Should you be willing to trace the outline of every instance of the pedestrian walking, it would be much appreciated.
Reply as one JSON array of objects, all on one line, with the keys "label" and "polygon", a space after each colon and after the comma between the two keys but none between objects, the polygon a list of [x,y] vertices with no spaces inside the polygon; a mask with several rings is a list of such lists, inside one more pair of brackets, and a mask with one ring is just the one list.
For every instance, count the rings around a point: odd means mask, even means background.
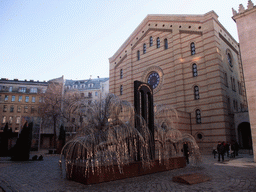
[{"label": "pedestrian walking", "polygon": [[228,143],[227,142],[225,148],[227,155],[228,158],[229,156],[229,152],[230,144]]},{"label": "pedestrian walking", "polygon": [[216,148],[213,148],[212,154],[214,155],[214,160],[216,157],[217,152]]},{"label": "pedestrian walking", "polygon": [[222,158],[222,163],[224,160],[225,149],[224,142],[221,143],[219,140],[217,147],[218,157],[218,161],[220,161],[220,155]]},{"label": "pedestrian walking", "polygon": [[186,142],[184,142],[183,147],[183,152],[187,162],[188,165],[189,163],[189,154],[188,143]]}]

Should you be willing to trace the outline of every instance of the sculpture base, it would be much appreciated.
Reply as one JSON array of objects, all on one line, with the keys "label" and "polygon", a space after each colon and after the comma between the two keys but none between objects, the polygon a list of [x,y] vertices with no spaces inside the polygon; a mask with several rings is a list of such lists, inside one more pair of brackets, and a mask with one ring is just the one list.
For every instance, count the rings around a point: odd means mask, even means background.
[{"label": "sculpture base", "polygon": [[166,160],[165,164],[161,163],[157,160],[154,161],[150,167],[151,168],[143,168],[142,166],[142,162],[136,162],[126,165],[123,166],[123,173],[120,173],[117,165],[116,165],[112,168],[100,167],[99,175],[96,171],[94,175],[90,169],[90,172],[85,176],[84,177],[85,168],[81,166],[75,165],[73,165],[73,169],[71,169],[71,165],[68,165],[66,170],[67,176],[68,179],[85,184],[94,184],[98,183],[111,181],[128,178],[135,177],[148,174],[165,171],[175,169],[182,168],[186,166],[186,162],[185,157],[174,157],[167,160]]}]

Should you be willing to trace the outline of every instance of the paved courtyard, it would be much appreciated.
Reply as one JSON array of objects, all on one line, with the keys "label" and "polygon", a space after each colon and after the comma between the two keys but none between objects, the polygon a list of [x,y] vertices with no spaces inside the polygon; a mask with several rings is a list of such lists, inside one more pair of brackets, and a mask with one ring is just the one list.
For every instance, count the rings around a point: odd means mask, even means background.
[{"label": "paved courtyard", "polygon": [[[199,166],[189,165],[185,168],[152,174],[139,177],[91,185],[86,185],[71,181],[65,179],[65,175],[61,170],[58,162],[59,160],[59,155],[44,155],[44,161],[14,162],[9,161],[9,158],[4,157],[0,157],[0,185],[4,191],[27,191],[92,191],[127,191],[131,192],[144,191],[219,191],[256,191],[256,163],[254,163],[251,155],[241,154],[237,159],[227,160],[223,163],[218,163],[216,159],[209,155],[203,156],[203,163]],[[172,182],[172,177],[175,176],[188,173],[201,173],[208,176],[212,179],[207,182],[191,185]]]}]

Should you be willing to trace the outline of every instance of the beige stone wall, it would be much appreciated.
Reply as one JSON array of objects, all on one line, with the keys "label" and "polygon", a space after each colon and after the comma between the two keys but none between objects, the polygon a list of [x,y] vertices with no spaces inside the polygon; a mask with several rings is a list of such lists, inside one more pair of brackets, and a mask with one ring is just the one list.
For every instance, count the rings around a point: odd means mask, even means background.
[{"label": "beige stone wall", "polygon": [[[253,150],[255,155],[256,153],[256,86],[255,88],[256,80],[256,75],[255,77],[256,69],[256,32],[255,34],[256,28],[256,8],[249,0],[247,9],[244,9],[243,5],[240,5],[239,9],[239,13],[233,10],[234,15],[233,18],[237,25],[239,39],[242,58],[245,78],[245,83],[247,92],[248,104],[250,119],[251,129],[253,144]],[[254,156],[254,160],[256,163],[256,155]]]},{"label": "beige stone wall", "polygon": [[[237,86],[237,81],[240,81],[240,69],[238,65],[238,55],[239,51],[237,43],[217,20],[218,16],[213,11],[202,15],[148,15],[120,48],[113,57],[109,58],[110,64],[110,93],[114,93],[124,99],[133,103],[133,82],[136,80],[146,82],[150,72],[155,71],[160,75],[160,83],[154,90],[154,103],[176,108],[177,110],[191,115],[185,115],[191,122],[190,133],[196,137],[202,151],[211,153],[212,148],[216,145],[218,140],[225,141],[229,141],[235,137],[234,129],[230,129],[233,123],[232,115],[228,114],[227,103],[227,96],[232,102],[234,98],[240,103],[243,99],[241,95],[231,89],[231,85],[227,87],[224,81],[224,72],[227,73],[228,81],[232,75],[236,80],[236,88]],[[228,66],[226,56],[227,48],[232,55],[233,67]],[[201,124],[196,124],[196,109],[200,109],[202,122]],[[196,84],[199,88],[200,99],[195,101],[194,88]],[[195,62],[197,66],[199,76],[193,77],[192,66]],[[191,55],[190,43],[195,42],[196,51],[196,55]],[[153,46],[149,47],[149,40],[152,35],[153,39]],[[160,47],[156,48],[156,41],[159,36],[160,40]],[[164,39],[168,39],[168,50],[164,46]],[[146,53],[143,55],[143,45],[146,44]],[[120,96],[120,86],[123,85],[123,94]],[[120,70],[123,69],[123,79],[120,78]],[[199,132],[203,136],[202,140],[197,138]],[[137,51],[140,51],[140,61],[137,57]],[[223,37],[220,37],[220,32]]]}]

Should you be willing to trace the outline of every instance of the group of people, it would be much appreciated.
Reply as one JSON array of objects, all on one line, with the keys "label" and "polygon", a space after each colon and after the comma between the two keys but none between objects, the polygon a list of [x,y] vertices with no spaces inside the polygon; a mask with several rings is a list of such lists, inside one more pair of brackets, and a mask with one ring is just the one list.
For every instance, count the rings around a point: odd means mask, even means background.
[{"label": "group of people", "polygon": [[239,156],[238,155],[239,146],[237,142],[232,142],[231,144],[223,142],[220,142],[219,140],[217,147],[218,148],[213,150],[214,158],[216,158],[216,154],[218,154],[218,161],[220,161],[220,156],[222,160],[223,163],[225,154],[228,156],[226,157],[235,158],[235,156]]}]

